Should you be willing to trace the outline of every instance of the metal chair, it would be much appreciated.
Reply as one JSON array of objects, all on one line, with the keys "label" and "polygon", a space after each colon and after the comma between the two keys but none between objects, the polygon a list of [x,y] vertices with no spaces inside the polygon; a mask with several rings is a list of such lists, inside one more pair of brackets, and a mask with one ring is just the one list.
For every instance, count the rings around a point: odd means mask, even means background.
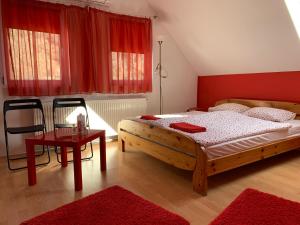
[{"label": "metal chair", "polygon": [[[4,102],[3,109],[4,127],[5,139],[7,159],[8,166],[9,170],[18,170],[22,169],[27,168],[27,166],[19,167],[12,167],[11,165],[11,161],[23,159],[25,159],[28,157],[13,157],[9,154],[8,135],[9,134],[13,135],[14,134],[21,134],[28,133],[43,132],[43,133],[47,132],[43,108],[40,100],[38,99],[22,99],[18,100],[7,100]],[[8,111],[17,110],[26,110],[29,109],[34,110],[38,110],[41,112],[42,118],[41,124],[23,127],[8,127],[7,122],[7,113]],[[35,166],[47,165],[50,161],[49,147],[47,145],[47,153],[48,161],[44,163],[35,164],[37,165]],[[40,156],[44,155],[45,151],[45,146],[43,146],[43,149],[41,153],[37,154],[36,155],[36,156]]]},{"label": "metal chair", "polygon": [[[88,113],[85,101],[83,98],[55,98],[53,101],[53,127],[55,131],[55,129],[66,128],[72,128],[76,126],[76,124],[64,123],[57,123],[57,118],[56,113],[57,109],[62,108],[81,107],[83,107],[85,111],[86,115],[86,128],[90,128],[89,124],[89,120]],[[91,151],[91,155],[88,157],[82,158],[82,160],[89,160],[94,157],[93,156],[93,146],[91,141],[90,143]],[[60,164],[62,162],[59,158],[59,154],[58,147],[55,147],[55,151],[57,156],[57,160]],[[82,151],[86,150],[86,145],[84,145],[84,148],[80,150]],[[72,162],[74,160],[68,160],[68,162]]]}]

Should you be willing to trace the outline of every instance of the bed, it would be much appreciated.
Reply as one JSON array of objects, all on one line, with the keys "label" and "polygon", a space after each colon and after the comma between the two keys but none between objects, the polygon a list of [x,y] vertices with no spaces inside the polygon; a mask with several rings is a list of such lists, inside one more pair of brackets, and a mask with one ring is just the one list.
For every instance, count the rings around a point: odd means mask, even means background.
[{"label": "bed", "polygon": [[268,133],[259,135],[255,135],[237,140],[217,144],[209,147],[201,145],[192,138],[182,133],[151,124],[129,119],[120,121],[118,129],[118,136],[119,148],[124,152],[127,145],[144,152],[158,159],[181,169],[193,171],[193,190],[204,196],[207,194],[207,177],[213,175],[279,154],[300,148],[300,104],[296,103],[276,101],[253,100],[243,99],[227,99],[216,102],[215,106],[225,103],[239,103],[251,107],[257,107],[259,106],[270,107],[288,110],[297,114],[296,120],[290,121],[291,125],[287,132]]}]

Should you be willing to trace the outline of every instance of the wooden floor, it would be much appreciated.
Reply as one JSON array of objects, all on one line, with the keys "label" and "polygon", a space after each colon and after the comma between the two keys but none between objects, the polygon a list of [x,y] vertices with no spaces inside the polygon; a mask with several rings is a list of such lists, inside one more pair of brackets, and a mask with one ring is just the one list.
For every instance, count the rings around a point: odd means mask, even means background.
[{"label": "wooden floor", "polygon": [[132,150],[123,153],[117,150],[117,142],[107,143],[107,159],[108,169],[106,173],[101,173],[99,169],[99,154],[97,150],[92,161],[83,161],[83,192],[75,192],[73,182],[73,167],[71,163],[66,169],[61,168],[52,154],[52,163],[45,167],[38,168],[37,183],[34,187],[27,186],[27,171],[10,172],[7,168],[5,159],[0,159],[0,225],[17,225],[22,221],[80,198],[99,191],[113,185],[119,185],[159,205],[184,217],[193,224],[206,225],[214,218],[240,193],[245,189],[250,187],[286,198],[300,202],[300,151],[295,151],[214,176],[209,178],[209,189],[207,197],[203,197],[192,191],[192,173],[180,170],[172,167],[140,152]]}]

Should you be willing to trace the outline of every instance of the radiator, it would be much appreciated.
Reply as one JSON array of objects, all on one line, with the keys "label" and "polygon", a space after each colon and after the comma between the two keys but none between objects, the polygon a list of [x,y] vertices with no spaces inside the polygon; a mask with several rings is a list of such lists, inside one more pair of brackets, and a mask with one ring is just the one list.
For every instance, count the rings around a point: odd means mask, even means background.
[{"label": "radiator", "polygon": [[[145,114],[147,105],[146,98],[137,98],[133,99],[121,99],[99,100],[90,100],[86,101],[89,119],[91,129],[106,129],[106,136],[111,138],[116,137],[117,133],[117,128],[118,122],[125,118],[138,116],[139,115]],[[76,123],[77,115],[81,113],[85,114],[83,108],[60,108],[56,110],[56,121],[59,123]],[[42,104],[43,106],[47,129],[49,131],[53,130],[52,102],[47,102]],[[41,120],[41,114],[36,111],[34,113],[34,123],[39,124]]]}]

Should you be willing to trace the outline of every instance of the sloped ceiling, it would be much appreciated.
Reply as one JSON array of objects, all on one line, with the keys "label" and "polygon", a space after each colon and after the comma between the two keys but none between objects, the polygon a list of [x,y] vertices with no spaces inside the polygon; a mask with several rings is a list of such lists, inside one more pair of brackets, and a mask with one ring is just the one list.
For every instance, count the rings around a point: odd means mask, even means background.
[{"label": "sloped ceiling", "polygon": [[147,0],[149,4],[160,18],[158,18],[175,40],[183,53],[199,75],[263,72],[300,70],[300,41],[295,30],[284,0],[173,0]]}]

